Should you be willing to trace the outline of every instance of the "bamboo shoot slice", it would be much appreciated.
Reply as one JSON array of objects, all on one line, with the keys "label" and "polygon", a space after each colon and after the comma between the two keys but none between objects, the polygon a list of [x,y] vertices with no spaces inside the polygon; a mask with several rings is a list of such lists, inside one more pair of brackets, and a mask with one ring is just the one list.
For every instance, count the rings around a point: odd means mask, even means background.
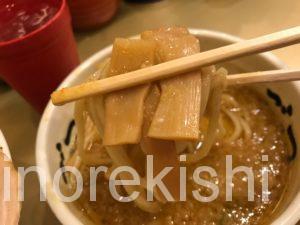
[{"label": "bamboo shoot slice", "polygon": [[[165,80],[160,82],[162,91],[160,102],[156,111],[148,133],[149,137],[168,140],[197,140],[199,136],[200,106],[201,106],[201,75],[200,71],[190,73]],[[200,52],[200,48],[198,39],[188,33],[187,29],[179,28],[166,28],[144,32],[141,36],[143,39],[156,41],[157,45],[156,58],[157,62],[163,62],[182,57]]]},{"label": "bamboo shoot slice", "polygon": [[[155,85],[152,89],[145,102],[144,118],[143,129],[143,137],[141,140],[141,145],[142,149],[146,155],[153,155],[153,173],[155,177],[160,172],[166,167],[173,167],[169,174],[167,174],[163,180],[162,180],[168,189],[175,200],[178,200],[180,195],[180,183],[179,162],[177,158],[177,154],[174,141],[156,139],[148,137],[147,134],[157,106],[159,102],[160,97],[160,93],[157,87]],[[164,199],[162,193],[158,192],[160,196],[160,199]]]},{"label": "bamboo shoot slice", "polygon": [[[144,101],[149,89],[149,85],[147,84],[133,88],[122,90],[108,94],[105,98],[105,119],[106,117],[103,142],[104,145],[112,145],[131,144],[138,143],[141,137],[141,133],[143,118]],[[116,39],[114,45],[110,63],[109,76],[112,76],[128,72],[146,67],[154,64],[155,45],[152,41],[121,39]]]},{"label": "bamboo shoot slice", "polygon": [[149,137],[150,137],[168,140],[197,140],[199,136],[199,123],[200,117],[201,95],[201,75],[198,73],[190,73],[183,78],[185,79],[175,78],[161,82],[162,93],[159,105],[156,112],[148,133]]},{"label": "bamboo shoot slice", "polygon": [[141,38],[145,40],[153,41],[157,44],[156,53],[156,63],[160,63],[168,61],[182,57],[194,54],[200,51],[199,40],[192,35],[191,36],[186,28],[178,27],[171,27],[169,28],[162,28],[155,30],[146,31],[141,34]]}]

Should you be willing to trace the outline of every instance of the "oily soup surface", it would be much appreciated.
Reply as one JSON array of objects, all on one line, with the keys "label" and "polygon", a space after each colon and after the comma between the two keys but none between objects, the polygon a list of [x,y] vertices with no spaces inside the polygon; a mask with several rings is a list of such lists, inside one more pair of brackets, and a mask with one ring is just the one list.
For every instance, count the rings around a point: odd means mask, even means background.
[{"label": "oily soup surface", "polygon": [[[168,203],[162,206],[162,211],[156,214],[146,213],[135,206],[134,203],[121,203],[113,199],[108,189],[108,183],[103,177],[99,177],[97,185],[97,202],[89,202],[89,179],[87,174],[85,178],[84,192],[78,202],[78,206],[95,224],[112,225],[133,225],[149,224],[156,225],[160,224],[169,225],[184,225],[209,224],[213,225],[246,224],[260,224],[269,223],[271,217],[283,194],[288,177],[289,169],[288,157],[289,153],[288,142],[285,135],[285,131],[283,126],[267,104],[260,96],[251,90],[243,87],[228,90],[224,93],[232,95],[239,104],[239,109],[232,106],[222,106],[235,113],[242,113],[247,116],[246,120],[249,124],[252,131],[252,137],[248,140],[242,137],[232,142],[225,141],[224,138],[218,138],[213,148],[210,152],[208,156],[196,164],[187,167],[187,202]],[[232,155],[233,161],[233,168],[240,166],[252,167],[254,174],[254,182],[255,186],[254,190],[255,198],[253,202],[248,202],[247,181],[245,173],[237,173],[233,179],[233,198],[232,202],[225,202],[225,195],[226,177],[225,160],[226,155]],[[192,190],[199,190],[202,196],[208,196],[212,193],[210,189],[198,185],[193,182],[192,177],[195,168],[203,165],[210,166],[216,170],[218,176],[213,178],[207,173],[202,173],[201,177],[218,185],[219,189],[219,195],[217,199],[210,203],[203,203],[196,201],[192,195]],[[261,171],[263,167],[268,167],[269,188],[270,194],[268,203],[262,203],[261,190]],[[262,159],[262,155],[268,155],[268,161],[263,163]]]}]

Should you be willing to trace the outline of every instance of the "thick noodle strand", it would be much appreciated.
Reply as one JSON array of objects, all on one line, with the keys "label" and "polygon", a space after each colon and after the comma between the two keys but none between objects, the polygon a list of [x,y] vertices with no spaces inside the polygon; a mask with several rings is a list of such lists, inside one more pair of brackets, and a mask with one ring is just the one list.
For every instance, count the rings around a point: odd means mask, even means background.
[{"label": "thick noodle strand", "polygon": [[186,163],[189,164],[195,163],[207,156],[214,143],[217,132],[218,126],[218,120],[220,112],[221,106],[221,101],[223,89],[225,88],[226,78],[227,73],[225,70],[221,69],[217,71],[214,82],[214,85],[210,99],[208,103],[208,110],[210,115],[209,124],[205,139],[202,147],[195,153],[187,154],[186,157]]}]

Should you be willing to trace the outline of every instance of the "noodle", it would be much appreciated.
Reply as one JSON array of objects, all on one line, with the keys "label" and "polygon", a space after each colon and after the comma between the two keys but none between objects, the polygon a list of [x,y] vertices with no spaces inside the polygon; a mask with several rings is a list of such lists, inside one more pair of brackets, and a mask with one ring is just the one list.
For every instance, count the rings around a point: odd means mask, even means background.
[{"label": "noodle", "polygon": [[214,83],[214,87],[212,89],[212,93],[210,99],[208,103],[208,109],[210,113],[209,126],[207,131],[206,138],[201,149],[197,150],[197,152],[195,153],[187,154],[186,157],[186,163],[189,164],[198,162],[198,161],[207,156],[215,140],[216,135],[218,126],[218,120],[221,106],[221,102],[222,92],[225,86],[226,73],[228,73],[224,70],[219,69],[216,74]]},{"label": "noodle", "polygon": [[[195,106],[191,105],[188,113],[198,113],[195,117],[198,121],[194,122],[193,129],[198,128],[191,136],[185,134],[184,128],[188,131],[187,127],[183,127],[182,132],[169,138],[169,134],[164,136],[166,145],[164,146],[174,146],[175,162],[171,156],[164,159],[173,165],[179,165],[179,155],[186,155],[186,164],[190,164],[197,163],[208,155],[215,142],[218,135],[226,136],[228,142],[234,141],[240,137],[243,131],[245,139],[250,139],[252,134],[250,127],[247,122],[247,114],[244,119],[239,113],[229,111],[225,106],[232,106],[239,110],[239,105],[232,95],[227,94],[223,94],[226,84],[226,79],[227,71],[223,68],[216,70],[215,66],[209,66],[201,69],[201,73],[194,75],[190,81],[185,77],[185,83],[196,89],[191,91],[191,95],[183,96],[187,98],[193,98],[198,105],[194,111]],[[131,149],[127,145],[123,144],[105,145],[103,142],[105,135],[110,138],[105,129],[107,121],[107,117],[105,117],[105,99],[103,94],[76,101],[74,113],[77,130],[76,147],[76,152],[68,159],[67,165],[73,165],[81,171],[90,166],[106,165],[110,167],[104,177],[105,179],[109,179],[111,172],[116,168],[122,166],[128,166],[134,168],[135,163],[128,153]],[[140,96],[138,104],[144,110],[141,137],[136,136],[134,142],[126,142],[126,135],[123,143],[130,143],[134,144],[140,156],[145,158],[152,150],[147,148],[145,143],[149,142],[153,145],[161,143],[162,139],[149,138],[149,128],[153,124],[154,112],[156,117],[156,123],[161,118],[157,109],[160,103],[160,109],[164,107],[162,100],[161,102],[162,91],[156,83],[148,86],[144,96]],[[139,170],[139,177],[141,181],[141,185],[132,186],[126,185],[122,187],[129,196],[136,191],[140,193],[139,197],[135,201],[136,206],[144,211],[152,213],[157,213],[166,202],[166,200],[156,187],[153,191],[154,199],[153,203],[146,200],[147,191],[146,177],[144,177],[143,171]],[[98,72],[92,75],[88,80],[96,80],[104,78],[110,73],[111,66],[111,62],[108,58],[101,66]],[[168,57],[177,57],[179,53],[173,47],[171,50],[158,45],[165,51],[157,50],[158,58],[154,61],[168,60]],[[189,50],[189,54],[197,51],[198,47],[195,47],[195,40],[189,37],[186,29],[178,29],[172,30],[172,35],[177,35],[175,43],[183,37],[192,42],[195,49]],[[180,93],[186,94],[182,90],[178,90],[182,78],[178,77],[176,81],[172,80],[167,86],[165,81],[162,82],[165,93],[171,88]],[[84,206],[88,214],[96,220],[102,219],[87,205]],[[76,186],[75,179],[71,175],[66,177],[68,178],[68,187],[70,191]],[[122,180],[129,180],[133,178],[126,172],[120,172],[119,177]],[[188,121],[180,121],[175,125],[170,123],[168,124],[175,127],[184,126]],[[165,115],[169,115],[173,113],[172,108],[172,104],[168,104],[169,109],[164,111]],[[115,59],[114,64],[118,71],[114,71],[115,74],[125,68],[117,64]],[[231,121],[231,126],[227,128],[224,120],[225,117]],[[145,32],[143,36],[146,39],[153,34]],[[174,104],[180,106],[180,101],[174,98]],[[145,167],[144,162],[139,162],[141,168]],[[156,134],[161,135],[160,130],[155,130]],[[126,64],[130,69],[130,59]],[[125,93],[129,94],[131,89],[127,89]],[[181,47],[185,47],[185,43],[177,42],[183,45]],[[134,58],[138,56],[135,48],[135,53]],[[170,50],[172,55],[165,54]],[[159,160],[164,157],[155,157]],[[133,116],[134,109],[130,112]],[[186,120],[183,114],[180,116]],[[197,140],[191,140],[198,136]],[[173,180],[177,179],[174,174]],[[187,137],[187,139],[182,139],[182,137]],[[143,57],[148,56],[145,53]],[[197,94],[201,95],[201,99]],[[167,97],[164,101],[168,101]],[[166,130],[170,132],[174,130]],[[128,41],[123,40],[124,43]]]},{"label": "noodle", "polygon": [[245,120],[241,118],[240,121],[241,124],[244,132],[245,137],[248,141],[251,137],[252,135],[252,133],[251,129],[249,125]]},{"label": "noodle", "polygon": [[223,109],[224,113],[230,118],[232,122],[234,127],[233,130],[233,131],[230,137],[226,139],[229,142],[231,142],[235,140],[240,136],[242,131],[242,127],[240,118],[233,113],[226,109]]},{"label": "noodle", "polygon": [[91,97],[86,100],[87,108],[87,110],[91,118],[95,125],[98,130],[100,137],[103,138],[103,133],[104,133],[103,129],[104,123],[104,112],[102,111],[103,107],[100,106],[103,105],[103,98],[101,97]]},{"label": "noodle", "polygon": [[[70,164],[77,165],[77,168],[82,162],[86,165],[107,165],[112,164],[108,171],[110,171],[119,166],[132,166],[132,162],[128,156],[126,150],[121,146],[104,146],[106,152],[109,158],[100,159],[98,155],[87,154],[87,139],[91,139],[92,134],[93,132],[86,131],[86,123],[87,125],[89,116],[96,129],[101,140],[103,138],[104,114],[103,96],[94,96],[86,99],[77,101],[75,107],[75,118],[77,129],[77,138],[76,147],[77,151],[69,161]],[[196,150],[195,144],[189,141],[176,141],[175,143],[177,154],[186,154],[183,152],[187,152],[187,159],[186,163],[188,164],[197,162],[206,156],[214,143],[218,127],[218,117],[220,112],[221,96],[224,86],[224,80],[226,73],[224,70],[218,70],[215,74],[211,74],[214,69],[213,67],[204,70],[202,70],[203,80],[202,96],[204,100],[201,104],[204,109],[202,113],[203,115],[206,110],[206,114],[210,114],[208,130],[205,135],[204,142],[200,148]],[[141,178],[142,183],[140,187],[124,186],[124,188],[129,195],[136,191],[138,191],[142,193],[136,201],[137,206],[148,212],[156,212],[161,208],[157,202],[148,202],[146,199],[146,192],[147,188],[145,184],[145,178]],[[230,118],[234,118],[235,132],[234,138],[239,137],[241,127],[246,130],[245,134],[248,138],[251,131],[244,120],[237,119],[229,112],[223,110]],[[166,201],[155,189],[153,194],[155,199],[161,204],[164,204]],[[234,104],[237,106],[233,98],[228,95],[223,95],[223,100],[230,104]],[[119,178],[126,180],[131,179],[127,173],[120,173]],[[99,79],[105,76],[105,71],[103,68],[102,71],[97,78],[93,77],[95,79]],[[75,163],[73,159],[75,156],[81,158],[83,161]],[[108,178],[110,173],[108,172],[105,176]],[[103,66],[107,68],[107,63]],[[206,102],[208,102],[207,108],[206,106]]]},{"label": "noodle", "polygon": [[[234,97],[228,94],[223,94],[222,97],[223,104],[222,109],[223,114],[229,118],[233,126],[234,127],[230,130],[233,130],[230,136],[226,138],[226,141],[231,142],[236,140],[241,137],[242,132],[244,133],[244,137],[249,140],[252,136],[252,132],[248,123],[240,114],[229,110],[225,106],[229,106],[233,107],[234,111],[241,111],[238,103],[234,98]],[[222,133],[224,132],[226,133],[223,116],[221,117],[220,118],[220,123],[221,121],[220,128]],[[245,118],[249,118],[248,112],[241,112]]]},{"label": "noodle", "polygon": [[[158,212],[160,208],[159,204],[158,204],[154,202],[148,202],[146,199],[145,192],[139,186],[138,188],[131,186],[124,186],[124,188],[130,196],[134,191],[136,191],[140,192],[140,196],[135,200],[136,204],[142,209],[151,213]],[[118,146],[116,147],[107,147],[107,151],[110,156],[114,162],[118,166],[128,166],[133,168],[129,158],[128,157],[126,151],[122,148]],[[121,172],[119,176],[123,180],[129,180],[132,178],[127,174],[129,173]]]},{"label": "noodle", "polygon": [[84,153],[84,147],[85,129],[84,112],[84,108],[85,100],[80,100],[75,103],[75,112],[74,114],[77,131],[77,151],[79,152],[79,156],[82,157]]},{"label": "noodle", "polygon": [[215,66],[209,66],[201,69],[202,75],[201,93],[201,108],[200,106],[201,111],[201,115],[202,117],[204,113],[206,108],[209,97],[211,82],[211,78],[214,74],[216,71]]}]

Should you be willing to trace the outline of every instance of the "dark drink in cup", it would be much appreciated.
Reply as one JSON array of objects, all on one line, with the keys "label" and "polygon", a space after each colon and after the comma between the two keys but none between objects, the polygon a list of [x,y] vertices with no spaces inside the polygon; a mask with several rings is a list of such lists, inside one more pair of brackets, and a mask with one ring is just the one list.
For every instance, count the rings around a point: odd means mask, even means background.
[{"label": "dark drink in cup", "polygon": [[70,14],[65,0],[2,0],[0,3],[0,76],[15,89],[39,111],[41,112],[48,101],[51,93],[58,85],[79,63],[75,40],[72,32]]},{"label": "dark drink in cup", "polygon": [[0,13],[1,17],[0,24],[1,29],[0,36],[0,41],[9,41],[18,38],[22,37],[41,27],[53,17],[57,12],[59,8],[59,2],[57,1],[28,0],[22,1],[18,0],[12,1],[6,1],[0,9]]}]

